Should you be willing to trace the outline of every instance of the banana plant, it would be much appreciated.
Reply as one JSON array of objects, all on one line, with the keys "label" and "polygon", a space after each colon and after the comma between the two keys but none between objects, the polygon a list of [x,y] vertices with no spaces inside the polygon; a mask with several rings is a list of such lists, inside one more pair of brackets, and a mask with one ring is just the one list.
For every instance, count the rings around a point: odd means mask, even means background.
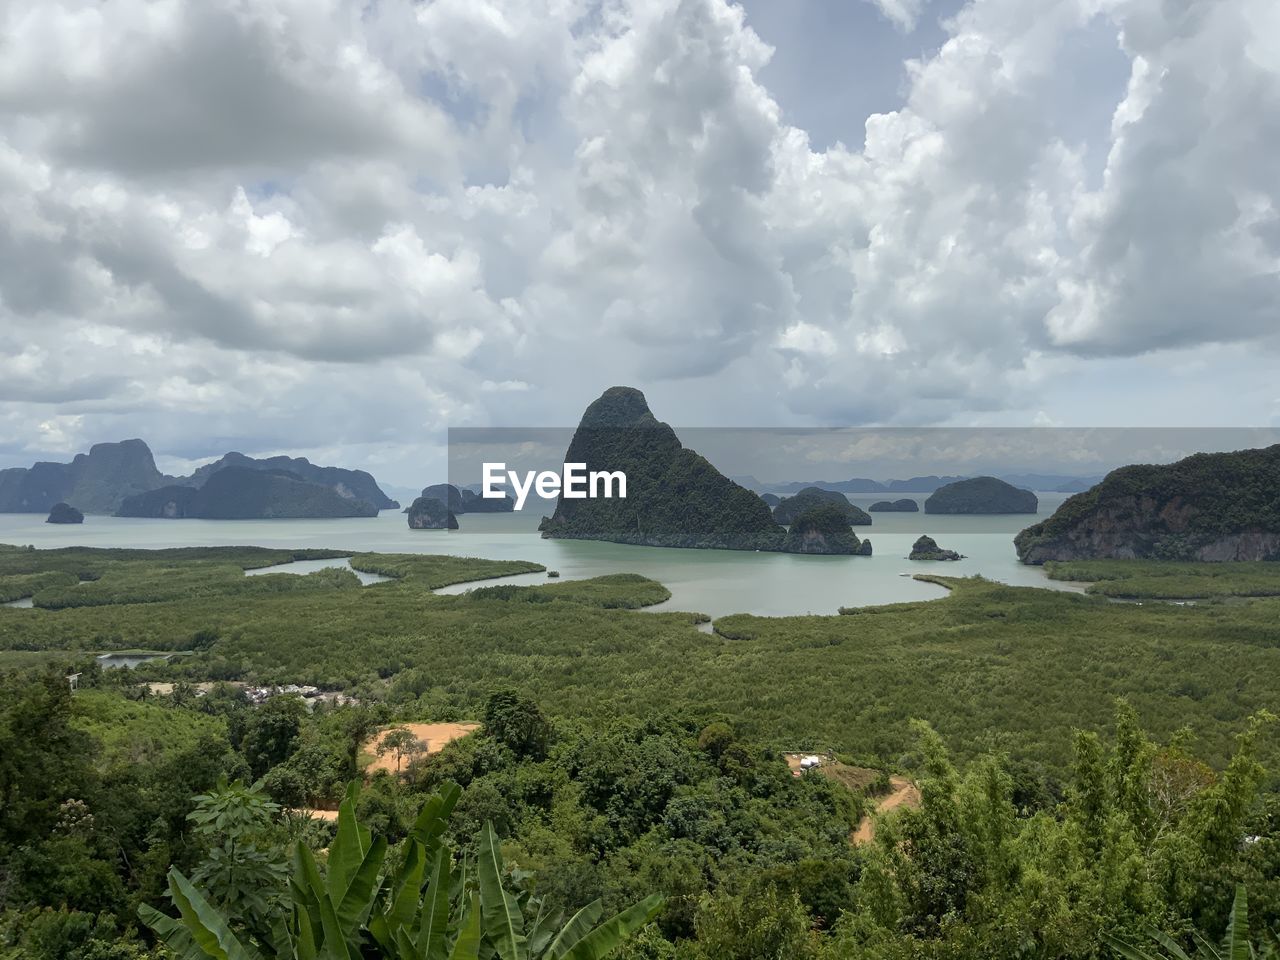
[{"label": "banana plant", "polygon": [[1146,933],[1166,952],[1155,953],[1138,947],[1110,934],[1104,934],[1104,939],[1124,960],[1280,960],[1280,939],[1273,932],[1267,931],[1267,942],[1259,949],[1255,949],[1249,939],[1247,893],[1244,885],[1238,885],[1236,891],[1224,938],[1220,944],[1214,945],[1197,932],[1193,934],[1197,951],[1190,955],[1169,935],[1153,928],[1147,928]]},{"label": "banana plant", "polygon": [[388,866],[388,843],[359,824],[355,812],[358,787],[353,784],[340,807],[337,832],[323,869],[306,845],[296,845],[287,896],[288,912],[275,926],[268,942],[259,943],[234,930],[222,912],[176,868],[169,873],[170,897],[179,914],[175,918],[143,905],[139,916],[181,960],[482,960],[601,960],[651,920],[664,904],[655,894],[602,922],[603,908],[598,900],[575,913],[568,921],[530,897],[508,891],[499,841],[490,823],[483,826],[474,860],[459,859],[443,838],[461,789],[449,783],[425,803],[393,866]]},{"label": "banana plant", "polygon": [[655,916],[665,902],[660,896],[652,895],[600,924],[604,908],[598,899],[578,911],[565,923],[561,914],[545,912],[540,902],[530,901],[537,911],[532,923],[527,923],[518,900],[503,884],[504,865],[498,840],[491,824],[486,822],[479,840],[477,867],[482,923],[488,943],[495,949],[500,960],[601,960],[632,936]]}]

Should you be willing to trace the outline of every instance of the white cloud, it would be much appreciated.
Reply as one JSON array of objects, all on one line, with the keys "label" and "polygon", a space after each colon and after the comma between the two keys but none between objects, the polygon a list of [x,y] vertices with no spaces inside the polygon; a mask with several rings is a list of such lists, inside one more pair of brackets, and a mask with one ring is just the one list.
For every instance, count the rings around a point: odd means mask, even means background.
[{"label": "white cloud", "polygon": [[[604,385],[631,381],[669,399],[668,420],[953,422],[1013,416],[1071,421],[1038,399],[1089,370],[1125,370],[1123,357],[1213,343],[1239,344],[1273,357],[1280,290],[1280,185],[1269,162],[1280,150],[1280,15],[1268,0],[1183,5],[1147,0],[972,0],[949,21],[941,48],[907,65],[900,108],[866,118],[865,147],[814,150],[804,130],[791,126],[759,76],[772,55],[740,8],[719,0],[382,0],[275,0],[247,5],[231,0],[13,0],[0,14],[0,342],[0,446],[35,449],[126,434],[170,437],[174,459],[203,456],[191,443],[369,452],[369,442],[424,442],[444,424],[509,418],[515,391],[524,422],[567,423]],[[1086,106],[1113,121],[1082,140],[1068,74],[1075,49],[1108,35],[1131,65],[1129,84]],[[926,12],[922,0],[874,0],[896,27],[910,31]]]},{"label": "white cloud", "polygon": [[925,5],[924,0],[868,0],[888,19],[900,30],[908,32],[914,29],[919,21]]}]

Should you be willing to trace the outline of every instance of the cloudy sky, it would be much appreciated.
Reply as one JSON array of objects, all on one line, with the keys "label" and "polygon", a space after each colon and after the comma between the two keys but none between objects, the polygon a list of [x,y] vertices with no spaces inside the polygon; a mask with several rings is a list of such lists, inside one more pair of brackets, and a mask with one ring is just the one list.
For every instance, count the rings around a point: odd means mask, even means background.
[{"label": "cloudy sky", "polygon": [[68,456],[98,440],[143,436],[172,473],[225,451],[303,454],[413,487],[439,476],[446,426],[568,424],[609,384],[640,385],[659,416],[678,425],[1280,425],[1280,5],[1270,0],[579,0],[0,0],[0,467]]}]

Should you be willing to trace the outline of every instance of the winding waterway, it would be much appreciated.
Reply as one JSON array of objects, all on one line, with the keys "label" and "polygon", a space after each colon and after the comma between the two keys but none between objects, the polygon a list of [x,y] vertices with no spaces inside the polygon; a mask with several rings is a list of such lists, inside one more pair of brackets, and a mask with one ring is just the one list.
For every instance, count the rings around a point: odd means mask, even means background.
[{"label": "winding waterway", "polygon": [[[1012,545],[1013,535],[1036,519],[1029,516],[942,516],[919,513],[876,513],[873,526],[855,528],[859,536],[873,540],[873,557],[836,557],[639,547],[588,541],[544,540],[537,533],[538,513],[462,515],[460,531],[410,530],[400,511],[385,511],[375,518],[237,521],[167,520],[89,516],[81,526],[46,525],[42,514],[0,514],[0,543],[29,544],[44,548],[76,545],[145,548],[226,545],[252,545],[281,548],[323,547],[361,551],[445,554],[535,561],[560,572],[562,580],[633,571],[661,581],[672,591],[672,598],[657,609],[692,610],[718,617],[738,611],[765,615],[832,614],[841,606],[872,605],[935,598],[945,594],[945,588],[911,579],[911,574],[927,572],[958,576],[981,575],[1010,584],[1078,590],[1080,585],[1050,582],[1040,568],[1018,564]],[[945,563],[913,562],[905,559],[914,540],[926,532],[941,545],[967,555],[963,561]],[[1050,514],[1066,495],[1040,494],[1040,517]],[[345,564],[340,560],[288,565],[289,573]],[[544,574],[511,578],[511,582],[546,582]],[[881,497],[854,497],[853,502],[864,508]],[[475,585],[458,585],[441,592],[461,592]]]}]

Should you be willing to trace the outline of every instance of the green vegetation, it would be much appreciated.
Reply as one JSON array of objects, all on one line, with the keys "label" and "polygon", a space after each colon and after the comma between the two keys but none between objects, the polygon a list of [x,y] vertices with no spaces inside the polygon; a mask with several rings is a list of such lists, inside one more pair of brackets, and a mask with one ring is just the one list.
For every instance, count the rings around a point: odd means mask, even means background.
[{"label": "green vegetation", "polygon": [[45,522],[53,524],[79,524],[84,522],[84,514],[78,509],[62,501],[53,505]]},{"label": "green vegetation", "polygon": [[[869,548],[848,530],[851,524],[871,525],[872,518],[841,494],[810,486],[771,509],[764,499],[727,478],[703,457],[683,447],[672,428],[654,418],[641,391],[614,386],[588,407],[565,455],[565,462],[584,463],[587,471],[622,471],[627,477],[627,498],[560,499],[553,515],[539,526],[545,537],[599,540],[654,546],[822,553],[869,553]],[[802,530],[788,533],[781,524],[795,524],[804,514],[810,514]]]},{"label": "green vegetation", "polygon": [[1031,564],[1054,560],[1139,558],[1161,560],[1263,560],[1280,558],[1280,444],[1268,448],[1215,454],[1197,454],[1169,465],[1132,465],[1111,472],[1099,484],[1066,500],[1050,518],[1021,532],[1015,541],[1020,559]]},{"label": "green vegetation", "polygon": [[955,561],[963,558],[954,550],[940,548],[934,539],[926,535],[922,535],[914,543],[908,558],[912,560],[937,561]]},{"label": "green vegetation", "polygon": [[[597,929],[613,960],[1077,958],[1108,959],[1108,938],[1139,946],[1155,928],[1182,950],[1232,934],[1260,945],[1280,917],[1280,823],[1273,710],[1280,701],[1280,597],[1242,597],[1259,570],[1252,565],[1064,564],[1053,573],[1105,577],[1100,586],[1209,580],[1231,603],[1137,605],[971,579],[930,578],[952,590],[943,600],[850,610],[838,617],[723,617],[704,635],[690,613],[638,611],[670,596],[660,583],[630,574],[526,586],[497,583],[454,596],[432,592],[446,584],[541,570],[538,564],[418,555],[356,554],[351,566],[394,579],[367,589],[338,583],[243,593],[243,569],[290,560],[294,552],[235,548],[156,552],[0,548],[0,587],[45,593],[97,591],[101,605],[0,611],[0,651],[63,662],[0,676],[0,957],[11,960],[149,960],[222,957],[387,957],[464,955],[529,960],[551,956],[556,931]],[[353,790],[371,736],[407,723],[470,721],[482,726],[431,755],[403,741],[405,760]],[[89,652],[142,647],[193,652],[173,662],[104,672]],[[343,705],[246,689],[247,684],[310,683],[356,697]],[[143,587],[201,575],[216,588],[140,602]],[[917,784],[919,800],[874,818],[891,775]],[[781,750],[833,756],[816,774],[792,775]],[[296,812],[344,804],[336,826]],[[1230,911],[1239,884],[1250,891],[1249,915]],[[80,690],[71,695],[63,670],[78,671]],[[171,682],[156,696],[143,683]]]},{"label": "green vegetation", "polygon": [[327,550],[287,551],[232,547],[228,548],[189,548],[155,551],[72,548],[48,551],[16,551],[0,554],[0,595],[8,599],[32,595],[36,607],[59,609],[72,607],[166,602],[201,596],[256,595],[299,590],[359,587],[359,582],[350,572],[324,569],[306,577],[285,574],[245,577],[244,570],[299,559],[319,559],[343,555]]},{"label": "green vegetation", "polygon": [[1115,598],[1185,600],[1236,597],[1261,597],[1280,596],[1280,563],[1239,562],[1214,564],[1176,561],[1089,560],[1091,561],[1047,562],[1044,567],[1051,578],[1068,581],[1091,581],[1088,592]]},{"label": "green vegetation", "polygon": [[361,585],[357,577],[349,571],[327,568],[302,576],[284,573],[247,577],[242,569],[233,565],[206,564],[159,568],[149,564],[120,564],[99,580],[70,587],[53,587],[42,590],[34,596],[35,607],[50,609],[127,604],[139,604],[186,600],[207,596],[223,597],[232,596],[251,597],[277,593],[318,590],[359,589]]},{"label": "green vegetation", "polygon": [[380,575],[403,581],[416,587],[432,590],[459,583],[502,577],[516,574],[541,572],[546,569],[543,565],[525,561],[499,561],[476,558],[466,558],[438,555],[362,553],[353,555],[350,559],[351,566],[358,571]]},{"label": "green vegetation", "polygon": [[863,510],[850,502],[844,494],[815,487],[807,487],[792,496],[785,498],[774,508],[773,515],[777,522],[789,525],[793,523],[804,513],[817,507],[828,506],[836,508],[849,525],[872,525],[872,518]]},{"label": "green vegetation", "polygon": [[1036,513],[1038,508],[1038,498],[1030,491],[1021,489],[995,477],[984,476],[960,480],[941,486],[924,501],[924,512],[928,514],[951,514],[986,515]]},{"label": "green vegetation", "polygon": [[[169,874],[170,897],[180,913],[177,921],[145,904],[140,911],[145,921],[166,944],[184,957],[299,960],[317,957],[438,958],[473,960],[494,955],[505,960],[600,960],[650,921],[664,903],[654,894],[600,923],[604,908],[598,899],[581,908],[565,923],[563,911],[549,913],[541,900],[511,889],[500,847],[491,824],[484,825],[473,859],[460,859],[443,838],[461,790],[449,783],[440,792],[428,798],[393,862],[386,837],[376,837],[356,820],[357,789],[353,786],[340,808],[336,835],[324,858],[325,873],[306,844],[295,843],[293,876],[287,882],[275,870],[244,876],[226,893],[226,870],[213,870],[189,880],[175,867]],[[221,802],[219,809],[198,809],[191,816],[211,826],[220,818],[232,821],[238,805],[264,819],[265,806],[252,790],[229,790],[223,783],[218,794],[198,800]]]},{"label": "green vegetation", "polygon": [[412,529],[458,529],[459,525],[455,515],[440,499],[425,496],[416,498],[406,512],[408,525]]},{"label": "green vegetation", "polygon": [[458,515],[469,513],[492,513],[513,512],[515,502],[508,493],[500,497],[487,498],[469,489],[460,489],[450,483],[428,485],[422,490],[421,498],[438,500],[447,506],[449,510]]},{"label": "green vegetation", "polygon": [[565,456],[565,462],[584,463],[587,471],[623,471],[627,482],[627,498],[560,499],[554,514],[541,526],[544,536],[672,547],[775,550],[782,548],[785,532],[772,518],[768,506],[755,494],[728,479],[700,455],[683,447],[673,430],[653,416],[641,391],[626,387],[612,387],[587,408]]},{"label": "green vegetation", "polygon": [[785,547],[788,552],[819,554],[870,554],[870,541],[863,543],[852,530],[847,512],[834,503],[817,500],[809,500],[810,506],[791,520]]},{"label": "green vegetation", "polygon": [[605,609],[637,609],[670,600],[671,594],[662,584],[636,574],[612,574],[585,580],[526,586],[504,584],[473,589],[465,595],[474,601],[491,600],[515,601],[529,603],[548,603],[558,600],[584,604]]},{"label": "green vegetation", "polygon": [[[0,576],[0,603],[5,603],[24,598],[33,596],[42,590],[74,585],[80,582],[75,574],[59,570],[46,570],[39,572],[12,574]],[[0,554],[0,569],[4,565]]]},{"label": "green vegetation", "polygon": [[74,573],[81,580],[96,580],[114,564],[129,561],[174,565],[203,561],[211,561],[237,565],[244,569],[253,569],[301,560],[327,559],[351,556],[349,551],[322,549],[306,549],[290,550],[256,547],[188,547],[150,550],[140,549],[74,547],[43,550],[28,546],[0,545],[0,575],[21,574],[53,570]]},{"label": "green vegetation", "polygon": [[[553,715],[596,717],[707,709],[733,718],[744,734],[779,747],[804,741],[887,762],[908,750],[907,720],[928,719],[965,759],[996,748],[1059,770],[1067,765],[1063,728],[1098,729],[1116,696],[1128,696],[1160,737],[1188,724],[1202,737],[1209,757],[1221,761],[1231,732],[1251,712],[1280,703],[1280,600],[1191,606],[1110,604],[1099,598],[971,580],[934,579],[954,589],[944,600],[849,610],[850,615],[775,618],[735,615],[716,620],[714,636],[695,631],[690,613],[626,611],[666,598],[664,588],[640,577],[613,577],[445,596],[430,592],[446,584],[543,569],[539,565],[423,555],[362,554],[350,559],[354,568],[398,578],[374,587],[198,596],[161,602],[52,610],[0,610],[0,651],[191,650],[190,657],[138,667],[137,675],[156,680],[308,683],[361,696],[377,695],[386,679],[429,670],[434,706],[472,713],[497,683],[517,682]],[[0,564],[98,571],[106,584],[106,567],[96,551],[5,551]],[[249,551],[239,557],[243,565],[288,558],[286,551]],[[155,552],[162,563],[175,564],[171,550]],[[192,551],[192,561],[210,560],[210,550]]]},{"label": "green vegetation", "polygon": [[[32,596],[36,607],[51,609],[160,603],[210,597],[258,597],[276,594],[360,588],[360,582],[351,572],[330,567],[304,575],[282,572],[245,577],[245,571],[300,560],[328,559],[352,556],[336,550],[277,550],[252,547],[213,547],[146,550],[74,548],[40,551],[10,550],[0,553],[0,602]],[[387,554],[361,554],[350,558],[354,569],[411,581],[430,590],[460,582],[543,570],[541,565],[518,561],[497,561],[431,556]]]},{"label": "green vegetation", "polygon": [[78,692],[74,700],[70,722],[71,729],[88,734],[98,746],[94,762],[99,770],[126,771],[131,764],[156,763],[190,753],[211,738],[226,739],[228,727],[221,717],[190,711],[173,710],[159,704],[125,699],[112,690],[90,688]]},{"label": "green vegetation", "polygon": [[[1263,931],[1267,941],[1256,951],[1251,942],[1248,918],[1247,889],[1242,883],[1237,890],[1221,945],[1214,945],[1198,932],[1194,935],[1197,949],[1194,955],[1201,960],[1274,960],[1280,956],[1280,937],[1273,931]],[[1147,935],[1168,952],[1154,953],[1141,949],[1108,933],[1105,939],[1120,955],[1129,960],[1191,960],[1191,956],[1181,948],[1174,936],[1148,927]]]},{"label": "green vegetation", "polygon": [[919,506],[916,500],[909,498],[903,498],[892,501],[878,501],[874,503],[868,508],[869,512],[919,512]]},{"label": "green vegetation", "polygon": [[[899,960],[922,956],[1099,958],[1107,936],[1134,942],[1152,925],[1186,945],[1192,929],[1217,940],[1236,885],[1253,890],[1255,940],[1280,913],[1280,806],[1259,796],[1265,776],[1256,752],[1269,726],[1266,715],[1242,722],[1226,759],[1216,770],[1195,756],[1184,734],[1159,743],[1143,732],[1132,709],[1122,703],[1106,735],[1066,735],[1073,760],[1061,778],[992,753],[958,766],[931,727],[916,723],[897,767],[918,781],[923,803],[880,818],[873,843],[851,845],[849,832],[875,804],[873,777],[845,784],[823,775],[792,776],[776,752],[759,748],[725,720],[657,717],[591,722],[546,719],[533,701],[509,692],[488,698],[482,729],[400,775],[380,774],[359,791],[340,784],[353,776],[353,748],[378,724],[430,710],[404,686],[381,704],[306,712],[285,696],[255,708],[228,690],[133,704],[89,674],[90,687],[71,697],[59,676],[0,678],[0,862],[10,880],[0,905],[0,956],[44,960],[84,957],[157,957],[136,915],[179,957],[252,957],[349,956],[437,956],[422,937],[452,949],[478,938],[498,957],[576,956],[550,947],[558,930],[600,930],[593,958],[699,960],[768,957],[835,960],[857,955]],[[336,829],[286,812],[309,789],[345,794]],[[165,747],[125,756],[126,744],[142,735]],[[267,776],[252,788],[241,778],[262,761]]]}]

